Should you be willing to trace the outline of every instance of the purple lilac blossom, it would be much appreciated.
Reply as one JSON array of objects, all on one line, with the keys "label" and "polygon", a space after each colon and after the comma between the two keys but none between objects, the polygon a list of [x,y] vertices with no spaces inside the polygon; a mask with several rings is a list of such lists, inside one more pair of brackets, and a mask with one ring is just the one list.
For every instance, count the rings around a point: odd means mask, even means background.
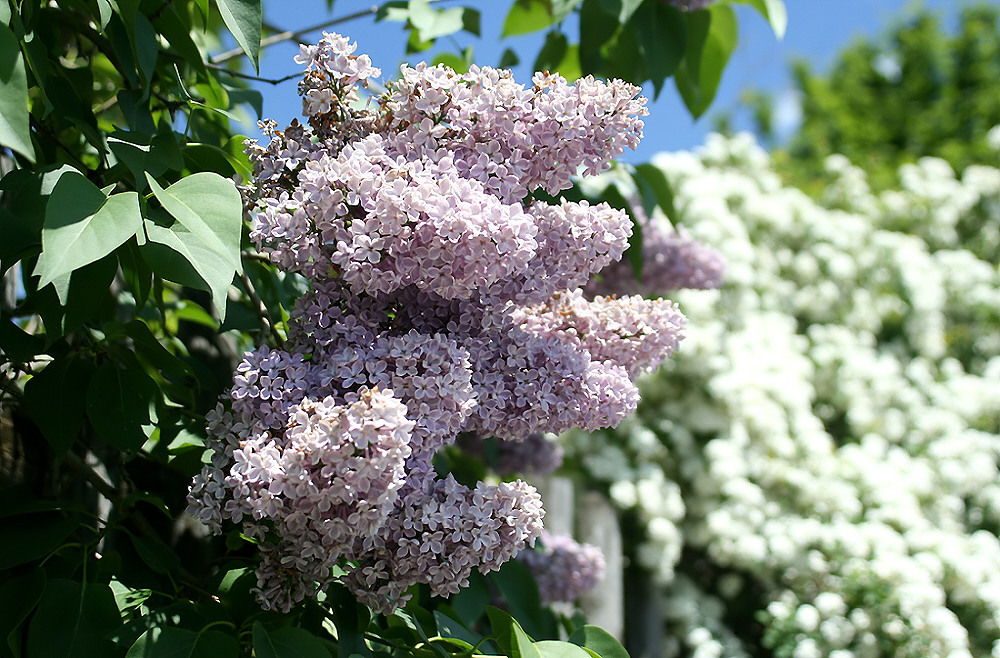
[{"label": "purple lilac blossom", "polygon": [[572,603],[582,595],[596,586],[604,577],[606,566],[604,556],[597,547],[587,544],[580,544],[568,535],[554,535],[543,532],[541,538],[541,546],[522,553],[517,557],[526,564],[534,576],[543,602],[548,603],[561,602]]},{"label": "purple lilac blossom", "polygon": [[285,611],[328,585],[337,566],[343,583],[372,609],[388,613],[406,602],[408,587],[421,582],[443,597],[463,586],[474,568],[483,573],[497,569],[540,535],[543,511],[537,491],[521,481],[468,487],[434,474],[433,455],[463,433],[514,441],[576,427],[593,429],[615,425],[638,405],[634,376],[670,355],[681,336],[683,319],[667,301],[584,300],[573,290],[623,254],[632,228],[627,214],[603,204],[538,202],[529,193],[539,188],[556,195],[581,168],[595,173],[641,137],[645,101],[633,85],[584,78],[572,85],[558,75],[537,74],[529,90],[515,83],[509,72],[482,67],[461,75],[444,66],[405,67],[376,103],[363,106],[357,88],[381,73],[344,37],[327,33],[317,46],[303,46],[296,61],[308,68],[299,87],[307,120],[279,131],[272,121],[261,125],[270,143],[246,145],[255,173],[248,200],[254,216],[250,239],[278,268],[307,277],[311,290],[295,302],[283,347],[250,350],[237,368],[233,387],[207,419],[211,458],[189,489],[189,510],[215,532],[232,523],[260,543],[261,555],[256,592],[263,608]]},{"label": "purple lilac blossom", "polygon": [[[496,440],[495,464],[490,464],[500,476],[520,474],[544,475],[554,472],[562,465],[564,452],[555,434],[537,431],[520,440]],[[488,452],[482,435],[467,433],[459,436],[457,443],[463,450],[488,461]]]},{"label": "purple lilac blossom", "polygon": [[633,193],[626,195],[632,212],[641,229],[642,236],[641,255],[642,264],[641,275],[638,279],[631,263],[616,259],[605,267],[583,287],[589,296],[638,294],[655,296],[682,289],[712,289],[722,286],[726,266],[724,258],[717,250],[692,238],[685,228],[680,226],[674,227],[665,217],[646,214],[637,194]]}]

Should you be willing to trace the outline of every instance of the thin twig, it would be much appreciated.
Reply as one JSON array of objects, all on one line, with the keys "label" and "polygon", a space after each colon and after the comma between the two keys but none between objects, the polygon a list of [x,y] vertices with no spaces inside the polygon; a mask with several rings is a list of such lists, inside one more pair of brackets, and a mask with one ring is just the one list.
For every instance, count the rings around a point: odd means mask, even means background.
[{"label": "thin twig", "polygon": [[[300,37],[313,32],[345,22],[377,13],[379,9],[378,5],[373,5],[367,9],[325,21],[316,25],[294,31],[286,30],[261,40],[260,47],[262,49],[283,41],[294,40],[301,42]],[[219,64],[244,55],[245,51],[241,46],[213,57],[209,60],[213,64]]]},{"label": "thin twig", "polygon": [[280,84],[289,80],[301,77],[302,73],[301,71],[276,79],[271,79],[235,71],[219,65],[210,63],[205,63],[208,68],[236,77],[243,79],[253,80],[274,85]]}]

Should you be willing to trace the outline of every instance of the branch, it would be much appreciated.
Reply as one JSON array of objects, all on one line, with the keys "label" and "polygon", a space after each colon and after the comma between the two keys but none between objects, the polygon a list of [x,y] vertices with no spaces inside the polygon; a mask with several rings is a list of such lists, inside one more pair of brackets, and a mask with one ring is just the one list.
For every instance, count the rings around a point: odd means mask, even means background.
[{"label": "branch", "polygon": [[238,78],[258,81],[261,82],[276,85],[302,76],[302,71],[287,75],[281,78],[273,79],[267,78],[235,71],[219,65],[211,63],[206,63],[206,67]]},{"label": "branch", "polygon": [[261,325],[262,337],[265,339],[271,335],[280,340],[268,311],[267,307],[255,289],[249,277],[245,272],[241,272],[239,276],[242,283],[248,295],[253,303]]}]

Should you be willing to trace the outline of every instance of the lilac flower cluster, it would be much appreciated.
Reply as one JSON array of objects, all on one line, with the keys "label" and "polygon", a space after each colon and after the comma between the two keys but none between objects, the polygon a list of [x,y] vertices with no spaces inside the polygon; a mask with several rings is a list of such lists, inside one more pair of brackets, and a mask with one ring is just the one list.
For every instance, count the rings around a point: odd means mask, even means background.
[{"label": "lilac flower cluster", "polygon": [[713,289],[722,285],[726,267],[725,260],[715,248],[695,240],[682,226],[673,227],[666,218],[658,214],[651,216],[646,214],[637,194],[631,194],[628,200],[642,232],[641,254],[642,258],[641,277],[637,278],[635,270],[630,263],[619,260],[611,263],[584,287],[588,294],[627,294],[658,295],[682,289]]},{"label": "lilac flower cluster", "polygon": [[495,455],[489,455],[483,436],[476,434],[463,434],[458,437],[457,444],[465,451],[488,461],[495,457],[495,463],[490,464],[502,477],[520,473],[542,475],[552,473],[563,464],[564,451],[556,436],[550,433],[533,432],[522,440],[496,440],[495,445]]},{"label": "lilac flower cluster", "polygon": [[624,253],[631,228],[627,215],[604,204],[539,202],[531,191],[557,194],[579,170],[598,171],[641,136],[644,102],[635,86],[586,78],[572,86],[559,76],[538,73],[530,90],[516,84],[508,72],[475,67],[463,75],[443,66],[406,67],[377,104],[361,110],[357,88],[379,72],[344,37],[327,33],[317,46],[304,46],[297,61],[308,67],[300,87],[307,120],[279,131],[273,123],[263,125],[270,144],[247,146],[254,168],[252,240],[277,267],[306,276],[312,286],[292,310],[282,348],[260,347],[244,355],[230,392],[209,419],[211,459],[190,488],[189,510],[216,532],[229,522],[260,543],[257,595],[264,607],[284,611],[330,583],[335,573],[366,605],[385,613],[406,602],[411,584],[424,583],[438,596],[456,592],[474,570],[493,571],[540,535],[543,511],[537,491],[521,481],[469,488],[434,473],[432,457],[460,434],[519,441],[547,432],[615,426],[639,401],[634,377],[666,358],[678,346],[685,320],[671,303],[636,298],[584,300],[578,287]]},{"label": "lilac flower cluster", "polygon": [[522,553],[517,557],[526,564],[534,576],[543,602],[547,603],[562,602],[571,603],[598,584],[604,577],[606,566],[603,554],[597,547],[587,544],[580,544],[568,535],[553,535],[543,531],[541,539],[541,547]]}]

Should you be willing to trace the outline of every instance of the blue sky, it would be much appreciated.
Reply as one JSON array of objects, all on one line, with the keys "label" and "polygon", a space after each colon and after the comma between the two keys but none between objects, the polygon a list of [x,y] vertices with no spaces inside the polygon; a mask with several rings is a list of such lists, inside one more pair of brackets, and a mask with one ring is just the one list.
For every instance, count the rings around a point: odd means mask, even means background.
[{"label": "blue sky", "polygon": [[[737,128],[749,126],[740,120],[740,96],[745,89],[766,90],[777,97],[776,122],[787,130],[795,125],[797,104],[791,88],[788,63],[793,59],[804,59],[823,72],[831,66],[837,53],[859,36],[880,36],[895,18],[918,5],[910,0],[787,0],[789,20],[785,39],[778,41],[764,20],[748,5],[734,4],[739,18],[740,36],[738,48],[731,58],[713,106],[699,121],[692,121],[669,80],[656,103],[651,103],[643,142],[635,153],[626,154],[625,161],[646,162],[657,152],[689,149],[699,146],[712,128],[711,116],[720,111],[734,112]],[[462,33],[439,42],[440,49],[454,52],[457,46],[473,46],[477,63],[496,65],[503,48],[513,47],[525,62],[514,71],[520,82],[530,82],[530,66],[543,38],[544,31],[500,41],[499,36],[505,14],[511,3],[507,0],[488,0],[462,3],[477,6],[482,14],[482,37]],[[404,56],[406,34],[401,23],[386,21],[376,23],[370,16],[331,27],[359,43],[358,52],[367,52],[386,77],[396,71]],[[330,13],[324,0],[264,0],[265,21],[283,29],[297,30],[368,8],[371,3],[354,0],[338,0]],[[301,111],[294,80],[276,86],[262,84],[257,87],[264,93],[264,114],[284,126]],[[292,59],[298,48],[287,42],[269,47],[261,55],[261,77],[278,78],[297,71]],[[954,25],[960,3],[953,0],[926,0],[921,4],[939,13],[949,27]],[[242,132],[258,137],[256,126],[246,125]],[[411,63],[434,55],[409,56]],[[577,28],[566,26],[571,39]],[[311,36],[314,41],[321,36],[318,32]]]}]

